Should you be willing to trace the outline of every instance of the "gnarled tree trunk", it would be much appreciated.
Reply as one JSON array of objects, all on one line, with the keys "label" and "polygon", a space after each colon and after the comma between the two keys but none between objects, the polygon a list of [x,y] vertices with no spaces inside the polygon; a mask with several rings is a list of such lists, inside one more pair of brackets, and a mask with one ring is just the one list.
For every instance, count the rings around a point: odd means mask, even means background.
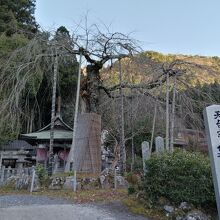
[{"label": "gnarled tree trunk", "polygon": [[100,93],[99,89],[100,77],[100,73],[99,71],[102,67],[100,65],[96,64],[91,64],[87,66],[87,90],[88,94],[87,109],[88,112],[97,113],[98,113],[98,109]]}]

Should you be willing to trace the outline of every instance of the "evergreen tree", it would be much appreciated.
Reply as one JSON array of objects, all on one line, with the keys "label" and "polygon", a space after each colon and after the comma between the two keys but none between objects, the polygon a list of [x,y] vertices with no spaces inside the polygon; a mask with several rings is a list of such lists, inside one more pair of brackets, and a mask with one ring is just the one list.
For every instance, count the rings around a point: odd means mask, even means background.
[{"label": "evergreen tree", "polygon": [[37,24],[35,20],[34,14],[35,8],[35,0],[0,0],[0,33],[6,32],[7,35],[10,36],[15,33],[19,30],[21,30],[34,33],[37,31]]},{"label": "evergreen tree", "polygon": [[[58,57],[58,74],[57,89],[57,93],[56,91],[57,97],[61,95],[61,106],[62,106],[61,110],[61,114],[63,118],[68,124],[72,124],[73,120],[73,113],[75,98],[77,79],[78,63],[75,55],[66,55],[65,53],[65,49],[57,47],[57,52],[64,55]],[[41,118],[40,124],[38,119],[35,123],[35,128],[39,128],[46,125],[46,124],[50,123],[51,117],[51,108],[52,88],[51,89],[52,84],[51,82],[52,73],[48,73],[50,72],[44,74],[40,87],[37,94],[37,102],[39,103],[40,111],[41,116],[36,118]],[[69,32],[64,26],[60,26],[57,30],[54,37],[51,41],[58,45],[63,45],[67,44],[71,40],[70,37]],[[37,112],[34,114],[38,114]]]}]

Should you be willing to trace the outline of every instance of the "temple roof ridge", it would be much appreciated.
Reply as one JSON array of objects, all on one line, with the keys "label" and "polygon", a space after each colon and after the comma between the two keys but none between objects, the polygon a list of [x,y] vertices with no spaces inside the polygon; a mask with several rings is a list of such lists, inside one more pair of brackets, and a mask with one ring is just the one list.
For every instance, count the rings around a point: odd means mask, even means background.
[{"label": "temple roof ridge", "polygon": [[[60,126],[65,128],[65,130],[73,131],[73,129],[68,125],[64,122],[60,114],[57,114],[55,117],[54,122],[54,126]],[[35,132],[40,132],[48,130],[50,130],[51,123],[49,123],[49,124],[37,131]]]}]

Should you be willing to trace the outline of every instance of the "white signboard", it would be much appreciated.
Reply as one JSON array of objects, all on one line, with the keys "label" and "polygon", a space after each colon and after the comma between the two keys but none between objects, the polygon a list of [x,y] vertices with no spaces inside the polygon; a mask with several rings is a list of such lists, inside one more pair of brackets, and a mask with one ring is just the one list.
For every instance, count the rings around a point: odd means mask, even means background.
[{"label": "white signboard", "polygon": [[217,205],[219,215],[220,217],[220,105],[212,105],[207,107],[206,107],[203,113],[204,114],[205,126],[207,136],[207,140],[209,149],[210,160],[211,159],[212,172],[214,183],[215,193]]}]

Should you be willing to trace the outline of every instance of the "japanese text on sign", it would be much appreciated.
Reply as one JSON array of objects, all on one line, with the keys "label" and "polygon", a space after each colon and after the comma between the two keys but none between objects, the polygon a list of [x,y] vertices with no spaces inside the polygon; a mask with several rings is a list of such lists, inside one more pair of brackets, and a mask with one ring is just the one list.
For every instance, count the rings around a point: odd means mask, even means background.
[{"label": "japanese text on sign", "polygon": [[[218,128],[217,132],[216,132],[218,136],[219,139],[220,137],[220,111],[215,111],[214,116],[215,121],[216,119],[216,125]],[[220,145],[216,148],[218,149],[217,156],[218,157],[220,157]]]}]

